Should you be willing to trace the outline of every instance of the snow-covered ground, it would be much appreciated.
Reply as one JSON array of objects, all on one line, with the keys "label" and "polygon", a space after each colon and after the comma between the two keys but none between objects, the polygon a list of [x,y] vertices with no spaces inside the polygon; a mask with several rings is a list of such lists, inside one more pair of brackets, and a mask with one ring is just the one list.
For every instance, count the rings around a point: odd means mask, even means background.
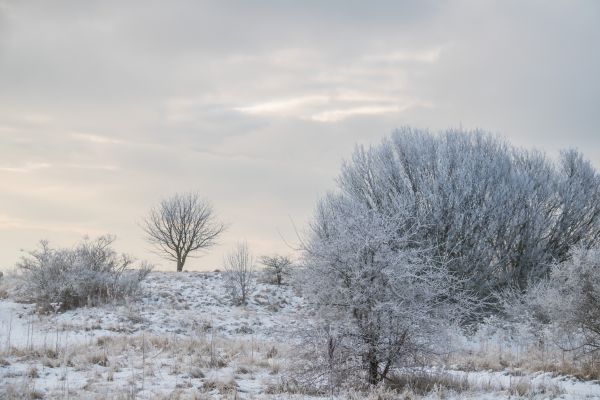
[{"label": "snow-covered ground", "polygon": [[[143,285],[143,294],[139,299],[93,308],[85,308],[47,315],[38,315],[33,306],[0,299],[0,398],[193,398],[315,398],[295,392],[285,385],[289,360],[293,355],[295,340],[294,332],[311,322],[303,299],[291,287],[257,283],[247,306],[233,306],[220,273],[186,273],[152,272]],[[600,384],[547,374],[518,371],[482,371],[468,372],[437,366],[433,371],[468,383],[469,389],[458,393],[434,391],[422,398],[477,399],[532,398],[600,399]],[[373,392],[370,398],[399,398],[387,392]],[[339,397],[357,399],[370,394],[346,392]],[[412,398],[421,398],[411,393]]]}]

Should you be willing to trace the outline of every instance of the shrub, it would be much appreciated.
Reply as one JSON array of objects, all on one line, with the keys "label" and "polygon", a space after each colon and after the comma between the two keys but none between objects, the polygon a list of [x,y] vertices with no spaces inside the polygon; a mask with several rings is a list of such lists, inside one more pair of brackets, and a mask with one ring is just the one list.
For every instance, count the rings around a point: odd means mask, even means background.
[{"label": "shrub", "polygon": [[570,258],[553,266],[548,277],[523,291],[514,290],[505,292],[501,297],[504,303],[504,313],[508,320],[508,326],[516,333],[525,328],[527,333],[541,344],[545,343],[549,339],[562,350],[572,352],[573,357],[582,363],[582,368],[588,355],[593,362],[600,353],[600,247],[587,248],[577,247],[570,252]]},{"label": "shrub", "polygon": [[597,352],[600,348],[600,246],[590,249],[578,248],[573,251],[569,260],[555,265],[552,270],[543,301],[546,312],[555,326],[568,337],[566,348],[570,349],[581,348],[588,352]]},{"label": "shrub", "polygon": [[119,255],[111,247],[116,237],[107,235],[93,240],[85,239],[72,248],[51,248],[47,241],[42,241],[39,248],[28,252],[17,265],[23,284],[20,290],[25,299],[36,303],[41,310],[65,310],[87,305],[94,305],[113,300],[135,295],[139,289],[139,284],[151,270],[151,266],[143,261],[138,269],[130,269],[133,261],[128,255]]},{"label": "shrub", "polygon": [[280,286],[283,282],[283,277],[289,275],[289,270],[292,266],[292,262],[290,258],[286,256],[276,255],[272,256],[261,256],[260,261],[265,267],[265,272],[269,279],[268,279],[270,283],[274,283]]}]

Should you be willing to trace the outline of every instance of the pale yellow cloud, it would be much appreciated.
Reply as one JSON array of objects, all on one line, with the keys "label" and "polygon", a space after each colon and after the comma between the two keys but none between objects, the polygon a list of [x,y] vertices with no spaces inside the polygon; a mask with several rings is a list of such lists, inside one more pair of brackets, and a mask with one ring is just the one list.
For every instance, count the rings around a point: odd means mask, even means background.
[{"label": "pale yellow cloud", "polygon": [[397,51],[391,51],[380,53],[370,54],[362,58],[364,61],[377,63],[382,62],[387,63],[412,62],[433,63],[439,60],[442,49],[440,46],[435,48],[426,50],[412,51],[401,50]]},{"label": "pale yellow cloud", "polygon": [[331,100],[330,96],[316,95],[311,95],[307,96],[302,96],[268,101],[247,106],[235,107],[234,110],[247,114],[254,115],[275,114],[286,115],[300,113],[307,107],[325,104]]},{"label": "pale yellow cloud", "polygon": [[6,172],[25,173],[45,169],[52,167],[52,164],[48,163],[40,162],[29,162],[22,165],[8,165],[0,166],[0,171]]},{"label": "pale yellow cloud", "polygon": [[100,144],[120,144],[125,143],[121,140],[105,136],[83,133],[74,133],[70,135],[73,139],[90,142]]},{"label": "pale yellow cloud", "polygon": [[106,232],[92,227],[75,224],[45,223],[35,222],[0,214],[0,230],[26,230],[35,231],[58,232],[72,233],[83,236],[88,234],[95,236],[105,234]]},{"label": "pale yellow cloud", "polygon": [[233,108],[239,112],[250,115],[258,115],[292,117],[327,123],[340,121],[354,116],[365,115],[375,115],[402,112],[414,107],[433,107],[432,103],[413,99],[367,92],[353,91],[343,91],[334,95],[311,95],[268,101],[247,106]]},{"label": "pale yellow cloud", "polygon": [[357,107],[342,109],[329,110],[315,114],[311,118],[312,120],[322,122],[335,122],[355,116],[364,115],[374,115],[398,112],[402,111],[402,108],[397,106],[366,106],[362,107]]},{"label": "pale yellow cloud", "polygon": [[113,171],[120,170],[118,166],[109,164],[105,165],[101,164],[79,164],[73,163],[53,164],[45,162],[30,162],[20,165],[0,165],[0,172],[25,173],[48,169],[52,167],[93,170]]},{"label": "pale yellow cloud", "polygon": [[120,169],[118,166],[114,165],[99,165],[89,164],[91,165],[83,164],[64,164],[60,166],[63,166],[68,168],[79,169],[91,170],[112,171],[116,171]]}]

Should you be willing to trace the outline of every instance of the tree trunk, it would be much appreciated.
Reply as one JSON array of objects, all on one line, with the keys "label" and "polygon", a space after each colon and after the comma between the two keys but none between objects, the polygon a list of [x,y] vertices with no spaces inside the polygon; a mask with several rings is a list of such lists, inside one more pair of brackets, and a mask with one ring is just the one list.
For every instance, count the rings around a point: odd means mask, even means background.
[{"label": "tree trunk", "polygon": [[177,261],[177,272],[182,272],[184,263],[183,260],[179,259]]},{"label": "tree trunk", "polygon": [[376,349],[371,345],[369,345],[369,349],[367,354],[368,372],[368,383],[372,385],[376,385],[379,381],[379,363],[377,359]]},{"label": "tree trunk", "polygon": [[374,385],[375,385],[379,382],[378,363],[375,357],[371,355],[369,357],[369,375],[368,380],[369,384]]}]

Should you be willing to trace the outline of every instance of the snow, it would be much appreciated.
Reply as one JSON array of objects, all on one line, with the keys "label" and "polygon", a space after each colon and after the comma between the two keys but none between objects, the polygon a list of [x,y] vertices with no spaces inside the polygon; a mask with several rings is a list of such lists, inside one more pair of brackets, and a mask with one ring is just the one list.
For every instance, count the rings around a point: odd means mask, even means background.
[{"label": "snow", "polygon": [[288,286],[277,287],[272,285],[258,283],[247,305],[243,307],[234,306],[220,273],[204,273],[192,272],[176,274],[165,272],[153,272],[144,284],[146,295],[139,301],[117,306],[110,305],[99,308],[90,308],[71,311],[57,315],[56,322],[75,330],[89,330],[91,326],[95,331],[107,331],[132,333],[143,331],[149,334],[167,334],[188,335],[214,329],[220,336],[227,337],[253,336],[257,339],[272,339],[284,337],[289,327],[297,323],[299,314],[304,310],[302,298],[293,294],[293,289]]},{"label": "snow", "polygon": [[[289,393],[279,393],[276,388],[286,377],[285,368],[293,352],[294,328],[310,323],[311,319],[304,299],[291,287],[257,283],[246,306],[233,306],[220,273],[186,272],[182,273],[152,272],[144,283],[142,297],[121,303],[73,310],[40,316],[32,304],[21,304],[8,300],[0,300],[0,397],[19,398],[27,392],[35,392],[48,398],[102,398],[130,396],[143,399],[176,397],[185,398],[295,399],[320,397]],[[466,379],[473,389],[460,393],[446,392],[443,397],[449,399],[498,399],[519,398],[511,389],[524,381],[534,389],[535,395],[526,395],[521,398],[600,399],[600,383],[547,374],[522,371],[463,371],[439,367],[435,370]],[[364,398],[361,394],[341,393],[338,398]],[[440,393],[430,393],[425,399],[439,398]]]},{"label": "snow", "polygon": [[7,348],[10,346],[26,346],[31,335],[29,334],[31,326],[40,320],[31,315],[34,309],[33,305],[20,304],[11,301],[3,300],[0,304],[0,346]]},{"label": "snow", "polygon": [[466,372],[462,371],[445,371],[457,376],[466,377],[471,384],[476,387],[487,387],[499,391],[523,383],[530,385],[536,390],[540,392],[546,390],[559,394],[556,398],[567,399],[592,399],[596,398],[600,399],[600,385],[598,382],[586,381],[579,381],[573,378],[566,377],[562,376],[556,377],[549,373],[513,373],[506,371],[495,372],[491,371]]}]

